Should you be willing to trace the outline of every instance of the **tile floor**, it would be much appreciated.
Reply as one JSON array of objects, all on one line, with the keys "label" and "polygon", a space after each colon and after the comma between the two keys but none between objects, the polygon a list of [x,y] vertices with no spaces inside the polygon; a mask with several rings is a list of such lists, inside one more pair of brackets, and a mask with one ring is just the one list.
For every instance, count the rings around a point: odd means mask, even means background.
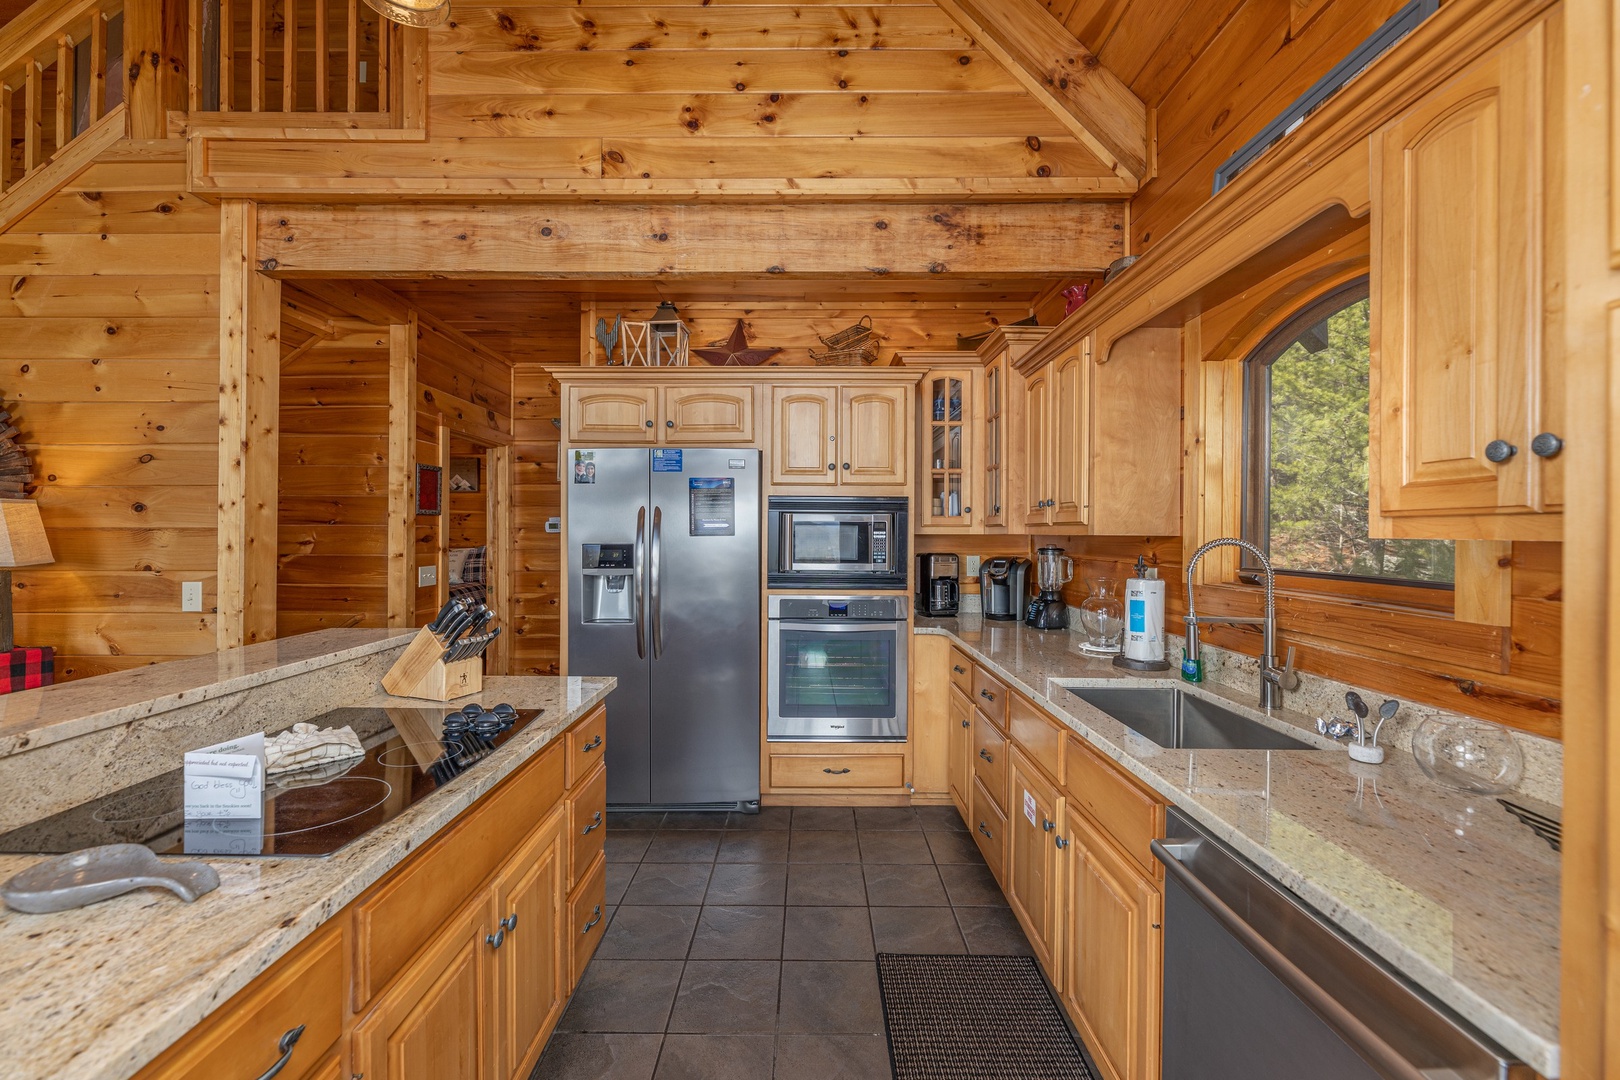
[{"label": "tile floor", "polygon": [[917,808],[765,808],[758,816],[690,813],[610,814],[607,841],[607,897],[611,919],[606,935],[531,1080],[888,1080],[890,1073],[874,957],[877,952],[1027,954],[1029,945],[954,808]]}]

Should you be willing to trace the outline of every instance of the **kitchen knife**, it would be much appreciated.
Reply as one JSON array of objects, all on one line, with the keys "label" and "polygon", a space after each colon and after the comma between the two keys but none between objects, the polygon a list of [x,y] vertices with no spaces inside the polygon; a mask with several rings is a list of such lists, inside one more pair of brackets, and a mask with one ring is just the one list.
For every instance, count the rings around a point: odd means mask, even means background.
[{"label": "kitchen knife", "polygon": [[442,635],[447,619],[455,612],[459,610],[459,601],[455,599],[449,599],[439,611],[434,620],[428,624],[428,629],[436,635]]},{"label": "kitchen knife", "polygon": [[481,633],[496,614],[487,605],[481,605],[474,613],[474,621],[470,633],[475,634]]},{"label": "kitchen knife", "polygon": [[447,648],[454,645],[469,629],[473,620],[473,614],[469,611],[464,610],[453,616],[443,635],[444,644]]}]

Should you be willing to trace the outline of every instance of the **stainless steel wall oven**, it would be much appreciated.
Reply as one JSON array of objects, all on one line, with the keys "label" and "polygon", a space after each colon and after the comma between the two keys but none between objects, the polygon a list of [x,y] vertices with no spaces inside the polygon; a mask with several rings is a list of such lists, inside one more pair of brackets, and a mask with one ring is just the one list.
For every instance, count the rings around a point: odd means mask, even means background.
[{"label": "stainless steel wall oven", "polygon": [[888,596],[775,596],[768,598],[768,741],[902,741],[906,738],[907,666],[907,598]]}]

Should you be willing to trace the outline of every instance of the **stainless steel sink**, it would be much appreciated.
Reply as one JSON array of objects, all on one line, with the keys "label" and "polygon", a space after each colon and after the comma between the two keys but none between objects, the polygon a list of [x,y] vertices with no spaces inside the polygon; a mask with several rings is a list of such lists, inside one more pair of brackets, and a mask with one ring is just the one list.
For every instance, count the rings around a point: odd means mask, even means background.
[{"label": "stainless steel sink", "polygon": [[1288,735],[1215,704],[1173,688],[1083,688],[1069,687],[1068,691],[1157,744],[1169,748],[1202,749],[1258,749],[1277,750],[1316,749],[1311,743]]}]

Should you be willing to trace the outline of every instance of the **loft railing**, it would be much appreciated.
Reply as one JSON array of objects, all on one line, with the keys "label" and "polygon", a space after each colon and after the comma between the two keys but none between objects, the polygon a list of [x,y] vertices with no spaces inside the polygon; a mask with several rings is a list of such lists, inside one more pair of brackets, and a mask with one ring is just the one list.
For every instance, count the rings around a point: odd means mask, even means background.
[{"label": "loft railing", "polygon": [[400,30],[359,0],[169,0],[188,4],[191,122],[203,124],[241,119],[238,114],[300,114],[278,123],[307,123],[313,115],[324,115],[331,121],[377,119],[394,110],[394,74],[391,70]]},{"label": "loft railing", "polygon": [[79,0],[65,5],[37,4],[18,16],[0,32],[0,149],[0,195],[43,169],[104,116],[126,100],[128,76],[124,66],[124,0]]}]

